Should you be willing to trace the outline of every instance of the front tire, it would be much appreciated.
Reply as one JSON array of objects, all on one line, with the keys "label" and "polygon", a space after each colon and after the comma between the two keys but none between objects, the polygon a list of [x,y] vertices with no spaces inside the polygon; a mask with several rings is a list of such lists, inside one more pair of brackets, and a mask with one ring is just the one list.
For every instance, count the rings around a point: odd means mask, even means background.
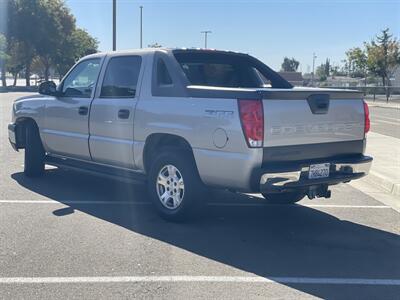
[{"label": "front tire", "polygon": [[45,167],[44,160],[45,156],[45,152],[42,144],[37,126],[33,124],[29,124],[26,128],[25,135],[26,133],[25,146],[24,169],[24,174],[28,177],[38,177],[44,174]]},{"label": "front tire", "polygon": [[148,180],[148,188],[149,194],[160,216],[169,221],[183,221],[200,214],[202,212],[204,187],[198,174],[193,158],[189,152],[171,148],[161,152],[155,159],[150,168]]},{"label": "front tire", "polygon": [[306,193],[302,192],[284,192],[282,193],[271,193],[273,194],[262,193],[263,197],[269,202],[273,204],[293,204],[298,202],[304,198]]}]

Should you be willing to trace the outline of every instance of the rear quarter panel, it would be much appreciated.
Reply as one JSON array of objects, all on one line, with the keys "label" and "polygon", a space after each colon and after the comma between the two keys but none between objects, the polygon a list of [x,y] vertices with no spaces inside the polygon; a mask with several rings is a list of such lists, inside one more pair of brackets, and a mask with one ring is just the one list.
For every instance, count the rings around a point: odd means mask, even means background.
[{"label": "rear quarter panel", "polygon": [[[246,190],[249,188],[249,181],[251,172],[255,166],[260,166],[262,159],[262,149],[249,149],[245,141],[238,114],[237,99],[186,98],[182,97],[153,97],[149,95],[142,95],[136,107],[134,132],[135,142],[135,162],[137,167],[143,168],[143,149],[147,137],[154,133],[166,133],[176,135],[185,139],[192,147],[197,167],[203,182],[209,185]],[[226,145],[220,148],[215,144],[215,140],[225,133],[227,137]]]}]

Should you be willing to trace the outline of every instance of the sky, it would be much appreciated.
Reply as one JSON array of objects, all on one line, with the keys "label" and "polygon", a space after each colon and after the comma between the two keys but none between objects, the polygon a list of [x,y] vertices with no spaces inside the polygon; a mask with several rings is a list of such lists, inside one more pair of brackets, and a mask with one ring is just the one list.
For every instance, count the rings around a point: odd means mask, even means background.
[{"label": "sky", "polygon": [[[400,0],[380,0],[348,1],[340,0],[324,1],[308,0],[296,1],[226,0],[174,0],[144,0],[140,1],[130,0],[117,0],[117,50],[140,48],[140,6],[143,5],[143,43],[145,47],[156,42],[166,47],[204,47],[204,36],[200,31],[209,30],[213,31],[208,38],[208,48],[238,51],[254,55],[274,69],[279,70],[284,57],[293,57],[300,62],[299,72],[309,72],[312,67],[313,51],[316,55],[316,66],[324,62],[328,57],[333,65],[340,65],[345,56],[345,52],[352,47],[362,46],[364,41],[369,41],[384,28],[389,27],[394,36],[400,37]],[[74,15],[78,26],[87,30],[90,34],[98,39],[100,51],[112,51],[112,0],[67,0],[66,4]]]}]

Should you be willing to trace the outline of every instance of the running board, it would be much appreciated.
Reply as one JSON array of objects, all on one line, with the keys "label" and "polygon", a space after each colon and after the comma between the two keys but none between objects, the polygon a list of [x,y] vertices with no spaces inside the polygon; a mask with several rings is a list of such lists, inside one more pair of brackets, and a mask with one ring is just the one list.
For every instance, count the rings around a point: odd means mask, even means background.
[{"label": "running board", "polygon": [[68,169],[93,175],[107,178],[116,179],[127,179],[132,182],[137,183],[142,183],[146,182],[146,175],[142,173],[137,172],[124,168],[113,167],[101,164],[94,163],[68,158],[64,158],[52,156],[45,156],[45,164],[55,166],[59,168]]}]

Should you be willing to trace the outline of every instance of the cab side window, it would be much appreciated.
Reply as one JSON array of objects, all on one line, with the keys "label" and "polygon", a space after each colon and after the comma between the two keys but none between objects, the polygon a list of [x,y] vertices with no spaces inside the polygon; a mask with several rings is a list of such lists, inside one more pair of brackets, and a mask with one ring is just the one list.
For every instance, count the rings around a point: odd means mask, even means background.
[{"label": "cab side window", "polygon": [[95,59],[89,59],[81,62],[71,71],[63,82],[62,91],[63,96],[67,97],[90,98],[93,89],[96,83],[100,69],[100,57]]},{"label": "cab side window", "polygon": [[157,83],[159,86],[172,85],[172,83],[173,83],[170,75],[164,61],[161,59],[159,59],[157,63]]},{"label": "cab side window", "polygon": [[100,97],[105,98],[134,98],[136,94],[136,90],[141,64],[141,56],[120,56],[111,58],[106,69],[101,91]]}]

